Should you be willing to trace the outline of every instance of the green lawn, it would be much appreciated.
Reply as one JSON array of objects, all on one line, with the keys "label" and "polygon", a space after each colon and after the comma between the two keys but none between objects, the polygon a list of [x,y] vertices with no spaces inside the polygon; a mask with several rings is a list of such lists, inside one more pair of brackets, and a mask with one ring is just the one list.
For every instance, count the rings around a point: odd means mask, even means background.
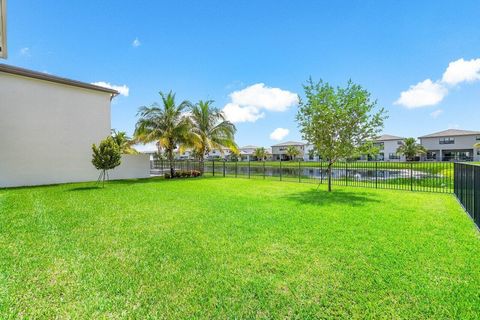
[{"label": "green lawn", "polygon": [[94,189],[92,183],[0,190],[0,318],[341,318],[480,319],[480,235],[452,195],[341,187],[328,194],[323,185],[318,192],[313,185],[270,181],[223,178],[202,178],[174,181],[154,180],[112,182],[104,189]]}]

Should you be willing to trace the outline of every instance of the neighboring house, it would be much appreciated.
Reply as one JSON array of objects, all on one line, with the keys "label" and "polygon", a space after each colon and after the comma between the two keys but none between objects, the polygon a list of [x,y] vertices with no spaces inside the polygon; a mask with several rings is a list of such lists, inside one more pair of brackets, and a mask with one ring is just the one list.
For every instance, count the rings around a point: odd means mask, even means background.
[{"label": "neighboring house", "polygon": [[273,160],[272,148],[270,147],[265,148],[266,150],[266,160],[269,161]]},{"label": "neighboring house", "polygon": [[452,129],[442,131],[419,137],[421,143],[427,150],[427,154],[422,156],[422,160],[437,161],[480,161],[480,149],[472,147],[475,143],[480,142],[480,131],[476,131]]},{"label": "neighboring house", "polygon": [[[92,155],[92,143],[96,144],[109,135],[111,130],[110,109],[111,99],[118,94],[115,90],[12,66],[0,63],[0,187],[36,185],[96,180],[98,172],[91,163]],[[148,156],[122,157],[122,165],[111,172],[110,177],[127,177],[118,173],[124,168],[134,166],[131,159],[145,159],[145,176],[149,174]]]},{"label": "neighboring house", "polygon": [[305,151],[303,157],[304,161],[319,161],[320,159],[319,155],[315,152],[314,146],[311,144],[306,144],[305,147]]},{"label": "neighboring house", "polygon": [[256,157],[254,155],[256,149],[260,147],[252,145],[248,145],[240,148],[239,147],[240,155],[240,159],[238,160],[245,161],[251,161],[256,160]]},{"label": "neighboring house", "polygon": [[388,134],[384,134],[378,138],[374,141],[375,146],[379,148],[379,153],[374,156],[370,156],[362,155],[359,160],[378,161],[406,161],[405,156],[401,155],[397,153],[397,149],[402,145],[405,138]]},{"label": "neighboring house", "polygon": [[209,160],[224,160],[228,158],[232,152],[229,148],[223,148],[221,149],[214,149],[209,152],[206,158]]},{"label": "neighboring house", "polygon": [[290,141],[285,142],[281,143],[271,146],[272,150],[272,159],[275,160],[290,160],[289,156],[287,156],[286,151],[289,146],[293,146],[298,149],[300,153],[297,158],[302,159],[305,157],[306,144],[302,142]]}]

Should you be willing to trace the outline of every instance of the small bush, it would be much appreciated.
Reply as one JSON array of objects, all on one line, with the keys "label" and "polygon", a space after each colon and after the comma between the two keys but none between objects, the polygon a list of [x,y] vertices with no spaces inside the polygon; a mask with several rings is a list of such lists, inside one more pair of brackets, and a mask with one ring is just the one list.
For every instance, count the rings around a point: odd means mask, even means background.
[{"label": "small bush", "polygon": [[201,174],[201,172],[197,170],[184,170],[180,171],[176,171],[172,177],[170,173],[165,173],[165,179],[178,178],[182,178],[199,177]]}]

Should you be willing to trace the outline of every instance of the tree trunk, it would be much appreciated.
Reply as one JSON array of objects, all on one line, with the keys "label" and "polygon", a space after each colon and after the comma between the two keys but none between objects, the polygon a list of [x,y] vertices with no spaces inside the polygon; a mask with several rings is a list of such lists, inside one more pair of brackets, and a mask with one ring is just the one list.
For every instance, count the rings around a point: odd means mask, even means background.
[{"label": "tree trunk", "polygon": [[200,156],[199,161],[199,167],[200,175],[202,175],[203,177],[204,171],[204,156]]},{"label": "tree trunk", "polygon": [[331,186],[332,172],[332,165],[334,164],[329,162],[327,170],[328,180],[328,192],[331,192],[332,190]]},{"label": "tree trunk", "polygon": [[173,150],[168,150],[168,154],[170,169],[170,178],[174,178],[175,171],[174,166],[174,157]]}]

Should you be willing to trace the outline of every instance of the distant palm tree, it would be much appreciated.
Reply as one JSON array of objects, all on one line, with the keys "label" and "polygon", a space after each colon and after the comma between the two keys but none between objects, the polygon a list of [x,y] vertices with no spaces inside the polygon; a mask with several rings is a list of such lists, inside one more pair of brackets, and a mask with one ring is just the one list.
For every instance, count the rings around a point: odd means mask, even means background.
[{"label": "distant palm tree", "polygon": [[164,150],[170,166],[170,176],[173,177],[175,172],[174,165],[174,150],[177,148],[182,149],[190,144],[191,138],[190,130],[191,128],[191,122],[188,116],[184,113],[192,104],[188,101],[183,101],[177,105],[175,101],[175,94],[170,91],[167,95],[160,91],[162,102],[162,106],[155,103],[149,107],[141,106],[137,114],[140,117],[137,122],[135,132],[135,139],[140,142],[146,143],[151,142],[157,142],[158,148]]},{"label": "distant palm tree", "polygon": [[298,156],[300,155],[300,151],[294,146],[288,146],[286,150],[286,154],[293,160]]},{"label": "distant palm tree", "polygon": [[256,160],[265,161],[267,156],[267,152],[265,148],[263,147],[259,147],[261,148],[256,148],[253,155],[258,159]]},{"label": "distant palm tree", "polygon": [[227,121],[223,112],[213,106],[213,100],[209,100],[207,101],[200,101],[194,106],[191,109],[190,117],[192,125],[191,132],[191,143],[200,162],[200,170],[203,174],[203,164],[205,156],[212,150],[217,149],[222,153],[224,148],[228,148],[233,152],[237,152],[238,150],[234,140],[234,135],[236,131],[236,128],[233,123]]},{"label": "distant palm tree", "polygon": [[135,140],[127,136],[126,132],[122,131],[117,131],[113,128],[111,133],[112,137],[119,147],[122,154],[138,154],[138,151],[132,146],[135,144]]},{"label": "distant palm tree", "polygon": [[412,161],[415,156],[428,153],[427,152],[427,150],[421,145],[417,143],[415,138],[408,138],[404,139],[403,144],[397,148],[397,153],[398,153],[405,156],[407,161]]}]

